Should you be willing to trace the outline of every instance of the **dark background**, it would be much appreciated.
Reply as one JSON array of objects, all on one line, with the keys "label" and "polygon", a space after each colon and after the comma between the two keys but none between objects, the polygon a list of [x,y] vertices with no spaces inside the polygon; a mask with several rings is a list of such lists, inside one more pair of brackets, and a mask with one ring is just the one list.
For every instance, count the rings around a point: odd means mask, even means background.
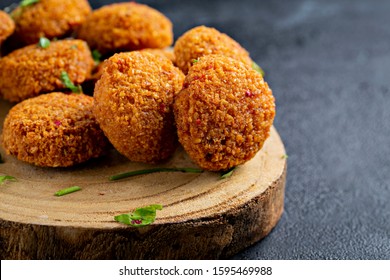
[{"label": "dark background", "polygon": [[[390,259],[390,91],[390,1],[345,0],[289,1],[227,1],[156,1],[137,1],[145,3],[159,10],[172,20],[176,38],[189,29],[198,25],[214,27],[234,38],[250,52],[252,58],[262,66],[266,73],[265,78],[273,90],[277,105],[275,124],[284,142],[288,155],[288,171],[284,214],[272,233],[260,242],[233,257],[235,259]],[[95,8],[112,1],[90,1],[91,5]],[[1,0],[0,9],[15,1]]]}]

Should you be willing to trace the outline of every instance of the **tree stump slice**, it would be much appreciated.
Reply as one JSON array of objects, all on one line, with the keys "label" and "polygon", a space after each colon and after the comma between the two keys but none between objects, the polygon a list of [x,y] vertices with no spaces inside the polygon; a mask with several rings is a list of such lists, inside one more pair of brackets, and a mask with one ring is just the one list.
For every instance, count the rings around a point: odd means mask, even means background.
[{"label": "tree stump slice", "polygon": [[[0,151],[4,161],[0,166],[0,175],[11,175],[18,179],[14,182],[6,181],[0,188],[0,259],[225,259],[244,249],[265,237],[274,227],[282,215],[284,202],[284,192],[287,166],[284,146],[274,126],[264,146],[253,159],[236,168],[232,176],[222,180],[219,173],[205,172],[199,174],[189,173],[160,173],[148,174],[112,182],[108,180],[109,176],[128,171],[156,167],[149,165],[131,162],[113,150],[105,156],[71,168],[41,168],[19,161],[15,158],[6,154],[1,146]],[[131,212],[136,208],[152,204],[163,204],[163,209],[157,212],[157,217],[154,223],[148,226],[136,228],[118,223],[114,219],[115,215]],[[182,148],[178,148],[172,159],[160,166],[167,167],[197,167],[189,158]],[[61,197],[54,196],[55,191],[75,185],[80,186],[83,190]],[[0,114],[1,132],[4,118],[12,104],[0,100]]]}]

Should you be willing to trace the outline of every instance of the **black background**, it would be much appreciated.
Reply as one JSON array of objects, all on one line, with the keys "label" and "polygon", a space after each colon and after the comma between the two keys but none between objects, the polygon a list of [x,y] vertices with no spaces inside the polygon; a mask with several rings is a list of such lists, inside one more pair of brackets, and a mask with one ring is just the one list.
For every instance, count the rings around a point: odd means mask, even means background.
[{"label": "black background", "polygon": [[[141,1],[159,10],[173,21],[175,38],[194,26],[203,25],[214,27],[236,39],[266,71],[265,78],[273,90],[277,106],[276,126],[284,142],[288,155],[288,172],[284,213],[280,221],[268,237],[232,258],[237,259],[390,259],[390,88],[390,1],[345,0],[289,1],[227,1],[156,1]],[[91,5],[95,8],[112,1],[90,1]],[[14,1],[1,0],[0,9]]]}]

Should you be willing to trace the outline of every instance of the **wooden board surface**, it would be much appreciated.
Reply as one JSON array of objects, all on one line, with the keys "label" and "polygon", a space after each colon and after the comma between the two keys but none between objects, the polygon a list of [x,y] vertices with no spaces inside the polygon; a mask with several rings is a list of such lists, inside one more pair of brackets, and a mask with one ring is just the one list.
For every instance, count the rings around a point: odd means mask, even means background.
[{"label": "wooden board surface", "polygon": [[[178,173],[158,173],[138,176],[114,182],[108,180],[108,176],[127,171],[148,168],[155,166],[130,162],[113,150],[106,156],[72,168],[40,168],[21,162],[10,156],[5,155],[4,149],[0,148],[5,163],[0,164],[0,175],[11,175],[17,178],[17,182],[8,182],[0,186],[0,259],[210,259],[227,258],[265,237],[277,223],[283,211],[286,163],[284,146],[276,130],[272,128],[271,135],[260,152],[250,161],[236,169],[229,179],[221,179],[219,173],[205,172],[200,174]],[[152,225],[138,229],[117,223],[112,217],[151,204],[161,204],[165,207],[157,213],[157,219]],[[168,167],[196,167],[180,147],[171,160],[162,165]],[[82,191],[60,197],[53,196],[57,190],[75,185],[80,186]],[[0,122],[2,126],[6,113],[11,105],[4,101],[0,101]]]}]

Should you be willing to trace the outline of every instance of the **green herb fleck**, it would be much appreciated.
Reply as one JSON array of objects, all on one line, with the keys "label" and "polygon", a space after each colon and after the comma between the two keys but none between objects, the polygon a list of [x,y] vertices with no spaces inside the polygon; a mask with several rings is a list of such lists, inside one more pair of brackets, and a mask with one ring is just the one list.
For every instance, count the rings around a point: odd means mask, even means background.
[{"label": "green herb fleck", "polygon": [[101,61],[102,54],[96,49],[92,51],[92,55],[93,59],[95,62],[95,64],[99,64]]},{"label": "green herb fleck", "polygon": [[109,177],[109,181],[113,181],[130,177],[139,175],[146,174],[161,172],[175,172],[194,173],[202,173],[203,171],[202,169],[190,168],[151,168],[153,169],[148,169],[132,171],[119,174]]},{"label": "green herb fleck", "polygon": [[253,69],[259,73],[264,77],[265,76],[265,72],[264,71],[257,63],[253,62],[252,63],[252,69]]},{"label": "green herb fleck", "polygon": [[287,156],[289,155],[285,154],[280,157],[283,159],[287,159],[289,157]]},{"label": "green herb fleck", "polygon": [[77,45],[73,45],[69,48],[74,49],[78,49]]},{"label": "green herb fleck", "polygon": [[193,59],[192,62],[192,64],[194,64],[200,61],[197,59]]},{"label": "green herb fleck", "polygon": [[16,181],[16,178],[12,176],[5,175],[1,175],[0,178],[0,184],[2,184],[7,181]]},{"label": "green herb fleck", "polygon": [[37,3],[41,0],[22,0],[19,5],[21,7],[26,7]]},{"label": "green herb fleck", "polygon": [[122,214],[114,217],[115,221],[128,225],[135,227],[140,227],[148,225],[154,222],[156,217],[156,210],[162,210],[163,206],[159,204],[153,204],[155,205],[151,205],[144,207],[140,208],[136,208],[134,212],[126,214]]},{"label": "green herb fleck", "polygon": [[45,49],[49,47],[50,45],[50,40],[44,37],[42,37],[39,39],[38,46]]},{"label": "green herb fleck", "polygon": [[57,191],[54,195],[57,196],[61,196],[66,195],[80,190],[82,189],[78,186],[74,186],[67,188]]},{"label": "green herb fleck", "polygon": [[231,177],[236,167],[233,167],[231,168],[226,171],[221,173],[221,179],[225,179]]},{"label": "green herb fleck", "polygon": [[66,88],[70,89],[73,93],[81,93],[82,91],[81,85],[75,86],[73,82],[71,81],[67,72],[66,71],[62,71],[61,74],[61,80],[63,84],[64,84]]}]

